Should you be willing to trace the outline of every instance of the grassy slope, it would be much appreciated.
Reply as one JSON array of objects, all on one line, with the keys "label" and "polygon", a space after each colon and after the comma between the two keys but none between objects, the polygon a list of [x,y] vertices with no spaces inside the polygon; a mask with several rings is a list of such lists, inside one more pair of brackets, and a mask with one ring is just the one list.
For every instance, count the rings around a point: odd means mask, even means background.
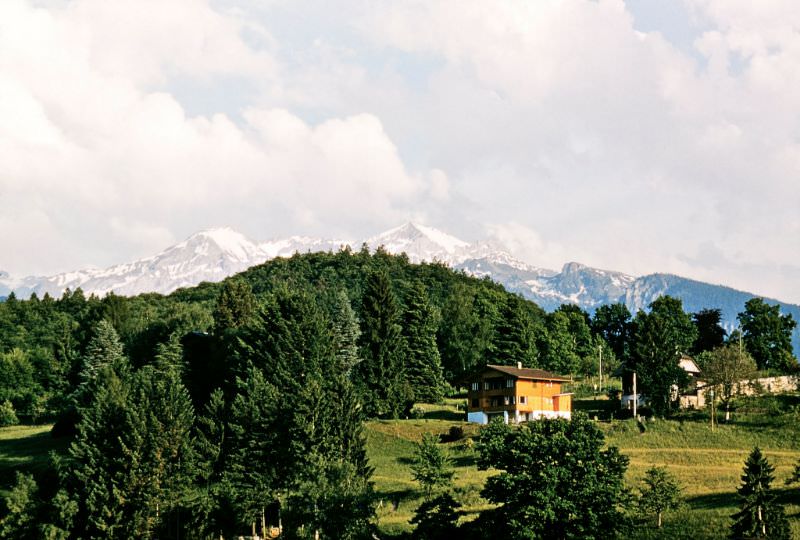
[{"label": "grassy slope", "polygon": [[[600,423],[609,444],[617,446],[631,459],[626,479],[635,492],[646,469],[654,465],[665,466],[678,478],[683,488],[686,502],[681,510],[667,514],[664,530],[657,531],[642,517],[643,524],[631,538],[685,538],[708,539],[725,538],[730,522],[729,516],[737,509],[736,489],[739,485],[744,460],[754,445],[759,445],[776,468],[776,486],[789,515],[795,537],[800,539],[800,488],[785,488],[784,481],[800,458],[800,395],[762,398],[743,403],[734,416],[735,424],[718,426],[713,434],[703,414],[689,415],[677,420],[645,422],[644,431],[632,420]],[[459,421],[460,413],[449,407],[431,410],[425,415],[436,419],[371,422],[367,424],[368,448],[375,471],[376,490],[386,501],[379,511],[379,526],[388,533],[410,530],[408,522],[421,499],[409,468],[415,442],[421,438],[423,432],[446,433],[453,424],[464,427],[468,435],[476,433],[476,427]],[[487,506],[478,494],[488,473],[479,471],[474,466],[475,454],[463,442],[445,443],[456,465],[455,489],[469,516]],[[387,503],[399,500],[397,507]]]},{"label": "grassy slope", "polygon": [[[708,539],[724,537],[737,504],[735,491],[739,484],[743,461],[754,445],[760,445],[776,469],[776,481],[782,500],[786,504],[795,537],[800,538],[800,488],[786,489],[783,483],[800,457],[800,395],[757,399],[744,403],[734,415],[735,423],[718,427],[712,434],[706,419],[699,415],[676,420],[645,422],[643,432],[633,420],[599,423],[607,436],[608,443],[619,447],[631,460],[627,478],[632,489],[637,486],[647,468],[653,465],[664,465],[681,481],[687,502],[682,510],[667,514],[665,527],[661,532],[645,526],[630,538],[687,538]],[[421,499],[409,467],[416,443],[426,431],[445,435],[452,426],[462,426],[468,439],[444,444],[456,465],[455,496],[463,503],[467,520],[488,505],[478,494],[489,472],[476,470],[474,453],[467,440],[477,433],[478,427],[461,421],[462,415],[451,402],[447,407],[426,406],[426,419],[368,422],[366,430],[370,460],[375,469],[375,486],[382,503],[378,510],[378,524],[388,534],[411,529],[408,522]],[[18,426],[0,429],[0,496],[13,483],[15,470],[35,471],[47,466],[49,450],[63,448],[65,442],[49,438],[49,426]]]},{"label": "grassy slope", "polygon": [[51,450],[62,450],[68,443],[63,439],[55,440],[50,435],[50,424],[42,426],[17,426],[0,428],[0,497],[5,496],[9,487],[14,484],[16,471],[35,473],[44,469],[50,464],[48,455]]}]

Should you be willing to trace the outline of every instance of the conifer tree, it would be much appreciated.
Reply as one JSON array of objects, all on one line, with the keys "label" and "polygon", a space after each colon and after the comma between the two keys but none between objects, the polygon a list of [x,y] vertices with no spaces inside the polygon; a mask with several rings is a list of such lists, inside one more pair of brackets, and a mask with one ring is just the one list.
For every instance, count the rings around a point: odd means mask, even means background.
[{"label": "conifer tree", "polygon": [[426,500],[430,500],[432,495],[437,488],[447,487],[451,484],[454,473],[452,469],[448,455],[438,446],[438,437],[430,433],[425,433],[416,448],[413,462],[411,466],[413,478],[420,484],[424,491]]},{"label": "conifer tree", "polygon": [[264,509],[278,499],[290,480],[294,464],[289,451],[285,428],[281,425],[276,408],[281,396],[276,388],[268,383],[259,369],[251,367],[244,378],[238,380],[238,392],[232,403],[229,424],[231,453],[227,459],[224,480],[231,487],[232,501],[239,524],[246,526],[256,523]]},{"label": "conifer tree", "polygon": [[228,414],[222,390],[216,389],[212,393],[205,407],[204,414],[198,417],[195,426],[195,440],[193,481],[196,495],[188,501],[193,530],[202,536],[224,536],[236,527],[230,503],[230,493],[224,477],[228,447],[229,428],[227,424]]},{"label": "conifer tree", "polygon": [[434,310],[429,301],[423,285],[420,281],[416,281],[411,288],[408,295],[403,321],[403,332],[407,346],[406,367],[406,376],[414,394],[414,400],[429,403],[439,403],[443,398],[446,384],[443,376],[440,356],[436,341],[436,319]]},{"label": "conifer tree", "polygon": [[106,383],[110,378],[127,378],[130,368],[124,354],[122,344],[116,331],[111,323],[104,319],[99,321],[95,327],[94,335],[88,344],[82,359],[82,367],[79,373],[79,384],[73,396],[74,403],[79,408],[87,405],[98,388]]},{"label": "conifer tree", "polygon": [[363,391],[365,409],[368,416],[377,417],[398,417],[414,401],[405,379],[404,360],[406,345],[401,333],[400,318],[400,311],[387,274],[383,271],[375,271],[368,277],[362,303],[361,363],[357,367],[357,378]]},{"label": "conifer tree", "polygon": [[213,314],[215,335],[222,336],[226,330],[242,327],[247,324],[256,311],[256,303],[250,284],[240,278],[233,278],[224,281]]},{"label": "conifer tree", "polygon": [[83,410],[76,440],[71,445],[68,453],[72,462],[62,481],[73,499],[79,506],[74,532],[76,537],[124,538],[129,532],[123,510],[124,494],[117,488],[124,485],[127,472],[119,437],[127,428],[128,385],[111,371],[105,383],[98,388],[91,402]]},{"label": "conifer tree", "polygon": [[126,466],[124,486],[119,490],[124,494],[128,528],[136,537],[148,537],[174,517],[171,513],[179,509],[187,495],[194,456],[192,434],[194,419],[194,412],[188,393],[175,372],[160,373],[151,367],[145,367],[135,374],[127,408],[125,431],[118,434]]},{"label": "conifer tree", "polygon": [[758,447],[755,447],[746,460],[742,477],[742,484],[737,490],[740,501],[740,511],[732,516],[734,522],[731,527],[730,538],[735,540],[757,538],[762,538],[774,540],[788,540],[790,536],[788,524],[784,509],[776,500],[776,496],[771,488],[771,484],[774,479],[774,468],[763,455]]},{"label": "conifer tree", "polygon": [[333,334],[335,342],[337,369],[348,375],[360,361],[358,342],[360,335],[360,330],[357,317],[352,307],[346,292],[341,289],[336,295],[334,302],[334,310],[332,318]]},{"label": "conifer tree", "polygon": [[4,501],[6,507],[4,515],[0,521],[0,540],[34,539],[38,537],[38,529],[36,520],[39,504],[37,483],[31,475],[17,472],[16,477],[16,483]]},{"label": "conifer tree", "polygon": [[516,296],[508,296],[500,309],[493,339],[489,352],[491,363],[502,365],[515,365],[519,363],[527,367],[534,367],[538,353],[536,347],[535,338],[531,319],[525,311],[523,300]]}]

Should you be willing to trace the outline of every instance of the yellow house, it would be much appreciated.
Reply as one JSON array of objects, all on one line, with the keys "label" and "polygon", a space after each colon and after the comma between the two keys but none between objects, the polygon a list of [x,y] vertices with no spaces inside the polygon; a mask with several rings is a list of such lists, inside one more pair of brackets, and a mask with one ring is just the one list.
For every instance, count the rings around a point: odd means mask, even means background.
[{"label": "yellow house", "polygon": [[496,417],[502,417],[505,423],[514,423],[542,418],[571,417],[571,393],[562,393],[562,384],[570,380],[539,369],[522,368],[519,363],[516,367],[510,366],[488,365],[481,371],[465,379],[468,390],[468,401],[467,405],[468,421],[485,424]]}]

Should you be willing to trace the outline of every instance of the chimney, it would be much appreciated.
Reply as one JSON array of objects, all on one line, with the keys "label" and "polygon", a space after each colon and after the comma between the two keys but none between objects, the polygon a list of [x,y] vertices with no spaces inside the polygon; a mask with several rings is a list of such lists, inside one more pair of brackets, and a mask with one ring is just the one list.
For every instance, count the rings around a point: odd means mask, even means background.
[{"label": "chimney", "polygon": [[521,362],[517,362],[517,369],[522,369],[522,364]]}]

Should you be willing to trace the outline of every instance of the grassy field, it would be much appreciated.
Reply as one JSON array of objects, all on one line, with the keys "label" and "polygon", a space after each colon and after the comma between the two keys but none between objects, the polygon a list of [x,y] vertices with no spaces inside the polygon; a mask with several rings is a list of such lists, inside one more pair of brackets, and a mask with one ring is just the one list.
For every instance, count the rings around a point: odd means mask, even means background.
[{"label": "grassy field", "polygon": [[[759,445],[776,469],[776,487],[789,515],[795,538],[800,538],[800,487],[784,487],[784,481],[800,458],[800,395],[765,397],[739,402],[731,424],[719,426],[712,433],[705,413],[687,414],[676,419],[648,421],[640,424],[633,420],[597,422],[606,435],[608,444],[616,446],[631,459],[626,480],[635,493],[646,470],[653,465],[664,466],[679,479],[684,491],[685,503],[681,510],[666,514],[664,529],[656,530],[642,515],[642,525],[630,539],[718,539],[726,536],[731,514],[737,510],[736,489],[739,485],[744,460],[755,445]],[[456,497],[464,506],[466,520],[488,505],[478,494],[489,472],[476,470],[474,453],[467,439],[477,433],[477,426],[462,422],[463,415],[452,401],[445,407],[426,406],[426,419],[371,422],[367,424],[368,448],[375,471],[376,490],[384,501],[378,512],[379,525],[384,532],[392,534],[411,529],[408,522],[422,499],[413,478],[409,467],[416,443],[425,431],[446,435],[453,425],[465,429],[466,439],[442,444],[448,449],[456,467],[455,487]],[[576,403],[591,416],[606,417],[611,403],[605,400],[587,401]]]},{"label": "grassy field", "polygon": [[14,484],[17,471],[35,473],[42,470],[49,465],[49,451],[63,449],[67,444],[64,439],[53,439],[50,435],[50,424],[40,426],[17,426],[0,428],[0,497],[4,497],[9,487]]},{"label": "grassy field", "polygon": [[[800,487],[784,487],[784,481],[800,458],[800,394],[752,399],[738,403],[731,425],[718,426],[712,434],[706,415],[701,413],[687,414],[676,419],[648,421],[639,424],[633,420],[598,421],[610,444],[616,446],[631,459],[626,481],[635,492],[646,469],[653,465],[666,466],[679,480],[684,490],[685,504],[681,510],[666,514],[664,529],[658,531],[645,522],[630,539],[715,539],[724,537],[737,504],[736,493],[744,460],[754,445],[759,445],[776,468],[776,486],[789,515],[795,538],[800,538]],[[409,520],[422,499],[417,485],[412,479],[410,465],[415,445],[426,431],[446,436],[454,425],[464,430],[464,438],[442,444],[448,451],[455,466],[454,496],[463,504],[465,521],[489,506],[479,493],[490,471],[478,471],[471,439],[478,433],[478,426],[463,422],[463,410],[457,410],[460,400],[451,400],[444,406],[419,405],[425,417],[417,419],[367,422],[366,429],[369,456],[375,471],[373,479],[380,502],[377,513],[379,526],[388,536],[410,530]],[[63,448],[66,442],[49,437],[49,426],[18,426],[0,429],[0,496],[13,483],[15,470],[36,471],[47,466],[49,451]],[[604,400],[584,400],[575,404],[591,416],[606,417],[611,403]]]}]

